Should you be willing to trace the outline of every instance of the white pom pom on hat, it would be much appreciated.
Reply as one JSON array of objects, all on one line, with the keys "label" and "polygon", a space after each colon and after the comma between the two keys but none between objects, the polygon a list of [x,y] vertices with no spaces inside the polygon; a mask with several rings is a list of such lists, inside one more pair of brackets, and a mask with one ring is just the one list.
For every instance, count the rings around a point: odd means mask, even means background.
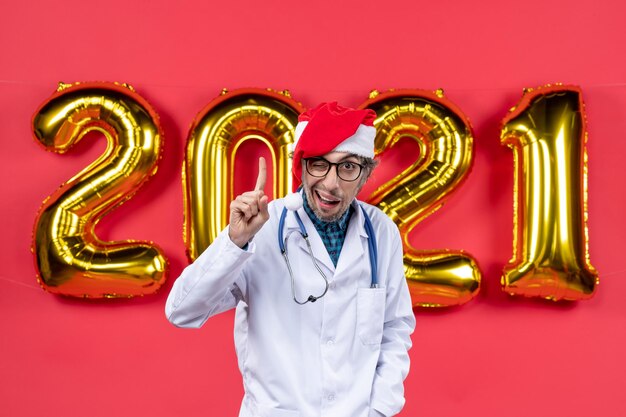
[{"label": "white pom pom on hat", "polygon": [[302,195],[298,192],[294,192],[289,194],[285,196],[284,201],[285,207],[289,210],[293,211],[297,211],[299,209],[303,206],[303,199]]}]

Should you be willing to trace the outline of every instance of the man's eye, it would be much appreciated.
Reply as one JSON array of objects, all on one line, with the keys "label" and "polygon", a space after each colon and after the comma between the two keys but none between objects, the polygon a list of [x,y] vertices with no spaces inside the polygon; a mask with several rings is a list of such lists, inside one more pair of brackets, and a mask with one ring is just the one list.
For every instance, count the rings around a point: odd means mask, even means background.
[{"label": "man's eye", "polygon": [[323,170],[328,169],[328,165],[326,162],[322,161],[315,161],[317,162],[313,162],[310,166],[314,169],[316,169]]},{"label": "man's eye", "polygon": [[344,162],[341,164],[341,168],[348,171],[353,170],[357,168],[357,166],[355,163],[351,162]]}]

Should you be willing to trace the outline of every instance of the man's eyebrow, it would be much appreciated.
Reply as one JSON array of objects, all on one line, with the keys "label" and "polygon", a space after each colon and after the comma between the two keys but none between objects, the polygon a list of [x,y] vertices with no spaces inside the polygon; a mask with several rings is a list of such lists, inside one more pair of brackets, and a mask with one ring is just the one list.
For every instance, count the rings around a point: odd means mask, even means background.
[{"label": "man's eyebrow", "polygon": [[[357,161],[355,162],[361,163],[361,162],[360,158],[356,155],[347,155],[347,156],[339,160],[338,163],[340,162],[344,162],[349,159],[352,158],[356,159]],[[353,160],[352,162],[354,162]]]}]

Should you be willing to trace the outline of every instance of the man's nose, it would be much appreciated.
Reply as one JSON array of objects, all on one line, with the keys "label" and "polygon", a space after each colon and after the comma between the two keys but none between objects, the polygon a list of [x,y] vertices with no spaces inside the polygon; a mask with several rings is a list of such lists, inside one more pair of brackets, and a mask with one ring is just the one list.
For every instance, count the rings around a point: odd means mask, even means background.
[{"label": "man's nose", "polygon": [[329,171],[322,181],[323,185],[328,189],[333,189],[337,187],[340,179],[338,178],[336,166],[331,166]]}]

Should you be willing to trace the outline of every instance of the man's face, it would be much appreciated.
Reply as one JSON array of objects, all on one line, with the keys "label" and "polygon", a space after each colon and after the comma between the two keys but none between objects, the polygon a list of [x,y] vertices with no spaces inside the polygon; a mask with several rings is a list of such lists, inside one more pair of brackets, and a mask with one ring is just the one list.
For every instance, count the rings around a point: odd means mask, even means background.
[{"label": "man's face", "polygon": [[[359,178],[351,182],[343,180],[337,176],[337,170],[335,165],[331,166],[327,174],[323,177],[316,177],[309,174],[306,168],[306,163],[303,159],[303,188],[305,192],[309,206],[318,218],[324,221],[330,222],[338,220],[345,213],[353,199],[355,198],[364,183],[363,176],[367,174],[365,169],[363,169]],[[332,163],[347,162],[360,163],[359,157],[343,152],[331,152],[321,157]]]}]

